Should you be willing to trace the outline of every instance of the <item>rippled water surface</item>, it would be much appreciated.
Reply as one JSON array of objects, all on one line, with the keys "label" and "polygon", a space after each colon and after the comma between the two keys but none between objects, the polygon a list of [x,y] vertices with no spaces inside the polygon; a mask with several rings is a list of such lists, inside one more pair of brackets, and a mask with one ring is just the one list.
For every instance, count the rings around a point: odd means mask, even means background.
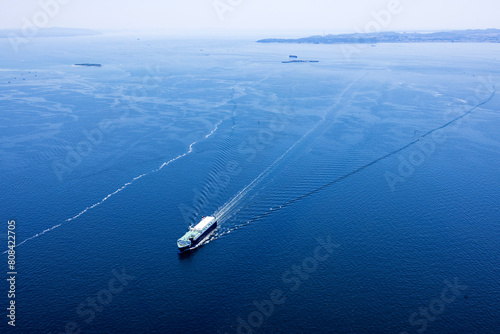
[{"label": "rippled water surface", "polygon": [[[499,76],[499,44],[385,44],[361,48],[349,58],[335,45],[258,44],[251,41],[199,40],[97,36],[73,38],[38,38],[15,54],[10,52],[0,54],[0,212],[3,220],[16,220],[18,281],[16,333],[78,332],[89,333],[405,333],[497,333],[499,326],[500,198],[500,95],[495,91]],[[190,254],[178,255],[175,241],[204,215],[217,215],[220,228]],[[289,54],[320,62],[283,64]],[[75,63],[101,63],[103,67],[74,67]],[[9,49],[8,40],[0,40],[3,49]]]}]

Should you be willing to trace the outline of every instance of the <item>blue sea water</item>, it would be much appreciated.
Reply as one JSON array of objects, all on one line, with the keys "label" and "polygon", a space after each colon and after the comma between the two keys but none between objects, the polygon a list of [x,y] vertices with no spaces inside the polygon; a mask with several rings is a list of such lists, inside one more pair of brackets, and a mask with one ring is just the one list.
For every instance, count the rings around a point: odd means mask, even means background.
[{"label": "blue sea water", "polygon": [[[6,39],[0,40],[3,51],[0,57],[0,190],[3,249],[7,249],[7,221],[16,221],[16,327],[12,328],[3,314],[2,332],[39,333],[499,333],[500,324],[500,189],[500,94],[494,92],[500,75],[500,44],[385,44],[358,48],[347,54],[334,45],[259,44],[249,40],[206,40],[102,35],[72,38],[36,38],[14,54]],[[176,240],[205,215],[217,214],[220,227],[202,246],[188,254],[177,254]],[[282,64],[289,54],[320,63]],[[8,307],[8,283],[3,284],[2,310]],[[101,63],[103,67],[74,67],[75,63]],[[4,252],[2,269],[7,273],[7,256]]]}]

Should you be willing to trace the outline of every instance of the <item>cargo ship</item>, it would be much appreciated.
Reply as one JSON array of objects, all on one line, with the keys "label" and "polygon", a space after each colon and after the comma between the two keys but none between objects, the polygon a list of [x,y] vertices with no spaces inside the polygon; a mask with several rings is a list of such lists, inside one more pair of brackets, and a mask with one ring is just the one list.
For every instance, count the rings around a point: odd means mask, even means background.
[{"label": "cargo ship", "polygon": [[207,236],[217,227],[217,219],[213,216],[202,217],[204,218],[194,227],[190,227],[188,232],[176,242],[180,252],[187,251],[194,248]]}]

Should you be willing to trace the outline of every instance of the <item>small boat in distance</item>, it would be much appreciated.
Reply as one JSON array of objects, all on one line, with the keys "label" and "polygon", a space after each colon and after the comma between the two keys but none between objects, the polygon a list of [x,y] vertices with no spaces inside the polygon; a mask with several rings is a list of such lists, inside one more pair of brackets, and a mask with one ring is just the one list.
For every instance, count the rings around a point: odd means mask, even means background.
[{"label": "small boat in distance", "polygon": [[194,248],[207,236],[215,229],[217,225],[217,219],[213,216],[209,216],[207,217],[203,217],[201,221],[194,227],[190,227],[188,232],[177,241],[177,245],[180,252],[183,252]]}]

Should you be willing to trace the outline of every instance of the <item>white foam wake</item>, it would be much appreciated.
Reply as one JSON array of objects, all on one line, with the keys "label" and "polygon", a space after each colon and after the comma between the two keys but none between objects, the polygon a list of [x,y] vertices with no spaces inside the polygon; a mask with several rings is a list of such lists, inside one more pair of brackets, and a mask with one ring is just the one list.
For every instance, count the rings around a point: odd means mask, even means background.
[{"label": "white foam wake", "polygon": [[318,123],[299,139],[269,166],[260,174],[249,184],[241,190],[229,201],[216,211],[215,215],[218,219],[219,222],[223,221],[230,212],[242,199],[249,192],[263,180],[282,159],[296,146],[314,130],[318,127],[320,123]]},{"label": "white foam wake", "polygon": [[210,133],[205,136],[206,139],[213,135],[217,130],[219,125],[222,123],[222,120],[220,121],[216,124],[214,128]]},{"label": "white foam wake", "polygon": [[[24,240],[20,243],[15,246],[17,247],[31,240],[41,236],[65,224],[78,218],[85,213],[90,210],[100,205],[110,198],[114,195],[120,192],[139,179],[150,174],[155,173],[161,170],[173,162],[193,152],[193,148],[197,141],[195,141],[189,145],[189,149],[184,153],[166,162],[163,162],[158,168],[154,169],[135,177],[130,181],[124,184],[119,188],[106,196],[98,202],[86,208],[74,216],[63,221],[63,222],[53,226],[38,233]],[[219,121],[214,128],[205,138],[208,138],[216,132],[218,128],[222,121]],[[3,252],[4,254],[7,250]]]},{"label": "white foam wake", "polygon": [[284,157],[308,136],[326,122],[328,114],[337,109],[344,95],[358,82],[366,76],[365,72],[349,84],[339,95],[335,104],[328,110],[326,110],[320,121],[313,127],[309,130],[279,157],[267,168],[260,174],[249,184],[235,195],[231,200],[227,202],[214,213],[220,223],[231,216],[232,211],[243,198],[246,195],[265,178]]}]

